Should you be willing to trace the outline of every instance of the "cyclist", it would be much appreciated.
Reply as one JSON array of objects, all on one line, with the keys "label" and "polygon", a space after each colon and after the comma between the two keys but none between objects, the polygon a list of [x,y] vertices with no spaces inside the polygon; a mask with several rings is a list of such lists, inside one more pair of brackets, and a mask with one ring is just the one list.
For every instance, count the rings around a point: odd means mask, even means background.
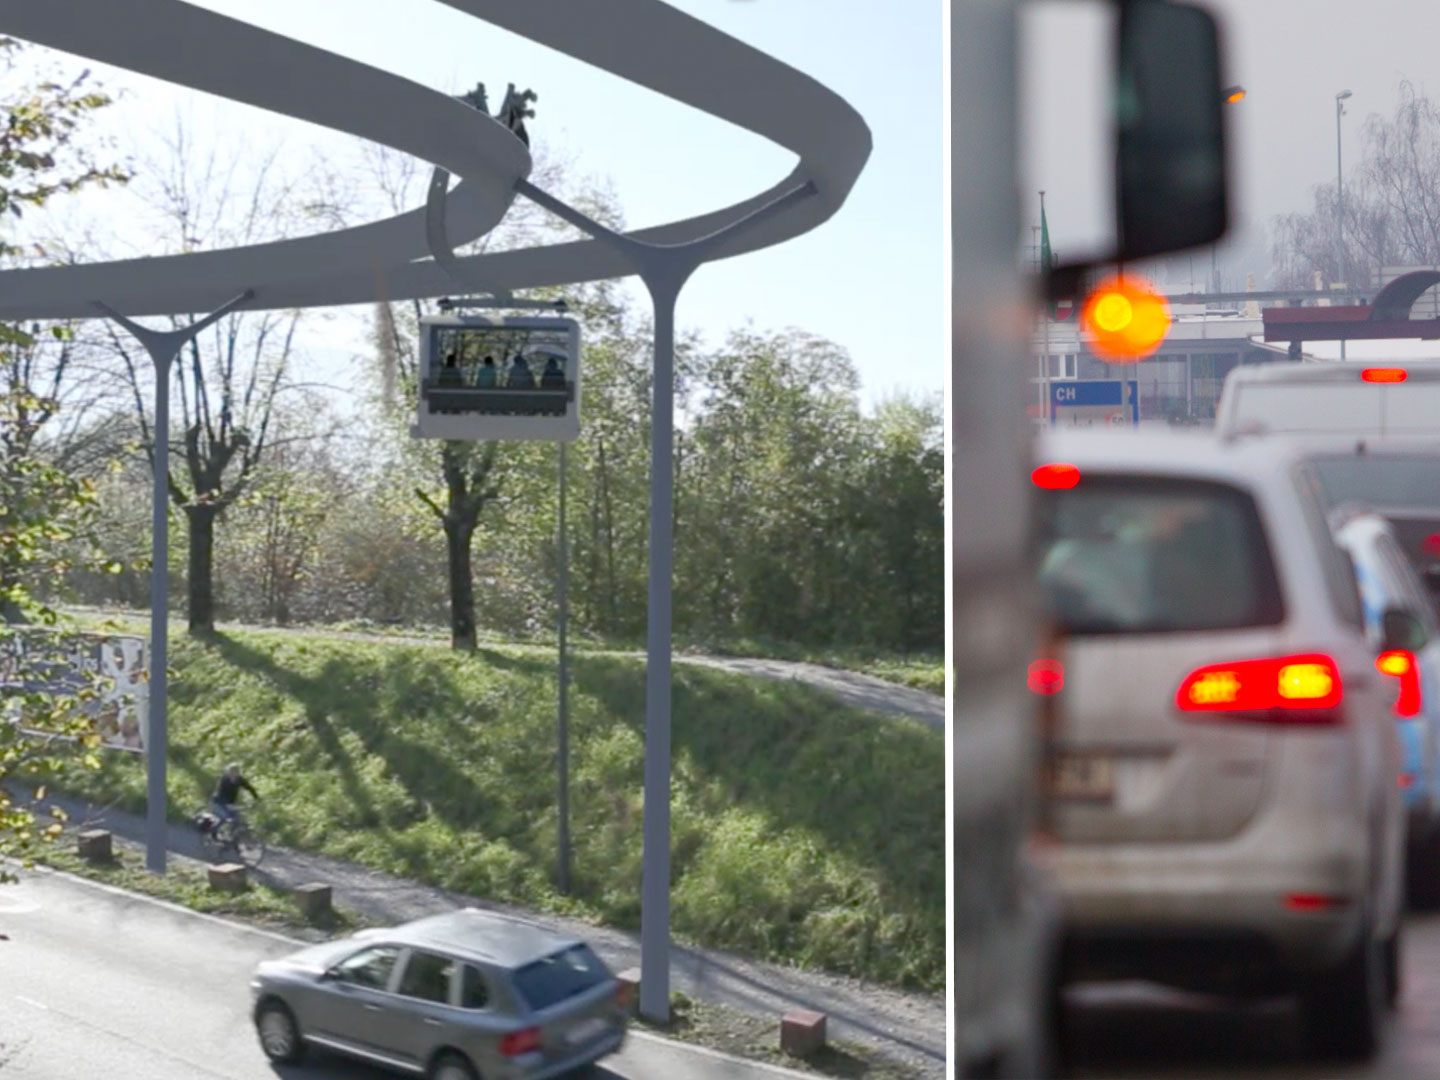
[{"label": "cyclist", "polygon": [[211,808],[222,823],[234,823],[238,814],[237,806],[241,790],[247,790],[256,801],[260,801],[260,795],[243,775],[239,763],[230,763],[224,770],[211,797]]}]

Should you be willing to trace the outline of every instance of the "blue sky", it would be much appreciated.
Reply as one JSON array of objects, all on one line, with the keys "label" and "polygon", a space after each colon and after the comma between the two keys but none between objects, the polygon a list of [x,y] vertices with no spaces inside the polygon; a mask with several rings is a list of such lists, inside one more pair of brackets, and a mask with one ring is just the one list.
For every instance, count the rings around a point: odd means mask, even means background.
[{"label": "blue sky", "polygon": [[[851,101],[874,132],[874,153],[845,208],[822,228],[789,244],[707,267],[688,284],[678,312],[682,327],[699,330],[712,342],[749,320],[761,329],[795,326],[831,339],[850,350],[861,373],[864,397],[872,402],[896,390],[938,393],[943,386],[946,316],[942,287],[941,3],[932,0],[676,0],[676,6],[812,75]],[[191,0],[201,6],[292,36],[455,94],[484,80],[496,108],[507,81],[539,92],[531,140],[573,164],[577,172],[610,184],[632,227],[669,220],[725,205],[770,186],[794,165],[790,154],[747,133],[428,0]],[[261,146],[283,136],[288,145],[330,141],[313,128],[110,69],[96,68],[109,86],[125,88],[124,101],[107,121],[125,151],[140,154],[183,105],[194,117]],[[318,346],[324,353],[343,348],[344,320],[327,321],[333,341]]]}]

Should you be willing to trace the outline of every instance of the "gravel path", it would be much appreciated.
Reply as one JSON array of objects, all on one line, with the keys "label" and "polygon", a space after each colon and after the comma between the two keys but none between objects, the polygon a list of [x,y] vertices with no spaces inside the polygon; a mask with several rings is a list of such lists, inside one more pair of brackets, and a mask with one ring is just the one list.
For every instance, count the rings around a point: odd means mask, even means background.
[{"label": "gravel path", "polygon": [[[794,1007],[805,1007],[828,1013],[831,1037],[868,1044],[926,1079],[945,1075],[946,1016],[943,996],[898,991],[837,976],[752,961],[726,953],[676,946],[672,953],[672,988],[697,999],[711,1001],[772,1018]],[[467,905],[512,914],[586,939],[617,970],[640,966],[639,935],[549,914],[515,908],[397,878],[336,859],[283,849],[270,849],[256,877],[283,888],[316,881],[331,885],[336,904],[378,922],[398,922]],[[144,841],[144,821],[140,816],[51,793],[45,801],[64,807],[74,827],[104,827],[128,841]],[[204,861],[207,855],[195,830],[171,823],[168,849],[179,855]]]}]

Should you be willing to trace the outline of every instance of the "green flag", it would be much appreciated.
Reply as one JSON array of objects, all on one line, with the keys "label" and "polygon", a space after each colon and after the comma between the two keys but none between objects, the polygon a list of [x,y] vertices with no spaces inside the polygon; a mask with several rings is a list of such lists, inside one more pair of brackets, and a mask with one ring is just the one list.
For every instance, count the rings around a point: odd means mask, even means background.
[{"label": "green flag", "polygon": [[1043,274],[1049,272],[1053,264],[1053,254],[1051,248],[1048,226],[1043,196],[1042,195],[1041,204],[1040,270]]}]

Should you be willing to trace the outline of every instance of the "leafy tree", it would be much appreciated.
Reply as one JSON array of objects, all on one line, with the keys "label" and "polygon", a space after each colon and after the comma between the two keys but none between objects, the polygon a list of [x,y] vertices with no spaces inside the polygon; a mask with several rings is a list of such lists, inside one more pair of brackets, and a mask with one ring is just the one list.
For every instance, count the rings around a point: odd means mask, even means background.
[{"label": "leafy tree", "polygon": [[[82,711],[88,690],[68,698],[22,689],[33,673],[31,660],[20,660],[16,647],[24,623],[56,624],[56,613],[37,598],[71,569],[66,547],[87,534],[96,508],[93,484],[48,456],[42,434],[60,412],[60,398],[73,352],[70,327],[28,328],[0,324],[0,617],[0,776],[0,858],[28,859],[41,841],[59,833],[59,815],[44,825],[36,818],[42,787],[34,804],[23,804],[3,781],[16,774],[42,779],[78,757],[84,765],[97,766],[98,735]],[[120,167],[96,165],[74,141],[86,120],[111,99],[88,86],[88,72],[64,82],[47,81],[5,92],[0,99],[8,118],[0,135],[0,221],[15,222],[28,209],[44,207],[55,196],[128,178]],[[0,259],[14,263],[27,254],[12,234],[0,234]],[[19,43],[0,37],[0,62],[12,70]],[[13,879],[0,863],[0,881]],[[58,357],[45,345],[47,339],[58,347]]]},{"label": "leafy tree", "polygon": [[[16,402],[8,392],[0,397],[0,563],[16,570],[0,589],[0,602],[9,617],[0,623],[0,859],[28,859],[41,841],[59,834],[60,818],[45,825],[37,824],[35,805],[23,803],[3,782],[14,775],[42,779],[78,757],[83,765],[99,767],[95,752],[99,738],[82,708],[94,690],[84,687],[74,696],[59,696],[26,687],[49,662],[43,654],[37,659],[33,650],[19,650],[20,640],[34,632],[20,624],[35,623],[52,626],[58,621],[55,611],[37,599],[35,590],[55,585],[70,566],[64,547],[84,534],[92,519],[95,501],[92,484],[35,456],[10,454],[15,434],[11,417],[35,408],[35,402]],[[63,656],[65,638],[53,639],[54,650]],[[0,862],[0,881],[13,880]]]}]

